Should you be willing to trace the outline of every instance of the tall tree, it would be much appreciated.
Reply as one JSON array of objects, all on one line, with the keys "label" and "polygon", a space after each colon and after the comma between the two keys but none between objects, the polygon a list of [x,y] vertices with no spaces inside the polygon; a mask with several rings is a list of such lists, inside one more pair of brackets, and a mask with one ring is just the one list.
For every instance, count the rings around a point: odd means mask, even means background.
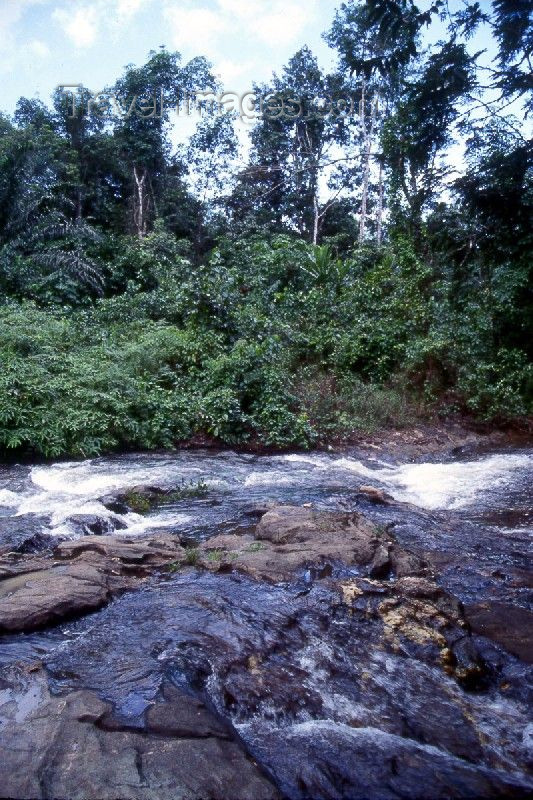
[{"label": "tall tree", "polygon": [[[235,197],[240,205],[247,205],[261,225],[279,229],[285,226],[316,245],[327,213],[347,188],[347,173],[337,168],[342,163],[348,163],[353,143],[354,129],[349,124],[354,120],[350,110],[343,104],[351,102],[346,85],[338,75],[324,75],[319,68],[316,59],[308,47],[304,47],[292,57],[280,76],[274,75],[271,85],[255,87],[256,94],[261,98],[260,118],[251,135],[252,150],[249,165],[242,175]],[[338,148],[342,146],[345,150],[341,155]]]},{"label": "tall tree", "polygon": [[118,101],[120,112],[116,120],[115,132],[123,157],[128,165],[131,183],[130,198],[130,218],[134,232],[141,238],[148,232],[151,219],[157,216],[159,199],[164,191],[171,148],[168,137],[169,115],[187,95],[193,96],[195,92],[215,88],[216,82],[210,71],[209,63],[203,58],[196,58],[182,66],[180,55],[162,49],[158,52],[151,52],[149,60],[141,67],[129,66],[113,88],[114,95]]}]

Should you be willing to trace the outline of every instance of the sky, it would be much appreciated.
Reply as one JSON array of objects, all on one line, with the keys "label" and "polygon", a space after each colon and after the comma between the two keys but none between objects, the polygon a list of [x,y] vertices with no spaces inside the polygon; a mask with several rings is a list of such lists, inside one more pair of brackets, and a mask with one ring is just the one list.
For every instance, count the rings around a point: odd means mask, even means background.
[{"label": "sky", "polygon": [[[203,54],[210,60],[226,91],[241,94],[252,90],[254,84],[269,81],[273,71],[279,72],[293,54],[305,44],[309,45],[324,69],[330,69],[335,63],[335,55],[324,42],[322,34],[329,29],[341,0],[0,0],[0,111],[12,114],[20,97],[38,97],[47,103],[57,85],[80,84],[95,92],[113,84],[128,64],[140,65],[146,62],[149,51],[164,45],[168,50],[181,52],[184,61]],[[172,126],[171,139],[175,144],[182,142],[193,132],[197,120],[182,117]],[[487,49],[487,59],[494,55],[495,47],[486,28],[480,30],[470,46],[475,49]],[[443,24],[436,22],[426,35],[433,40],[444,32]],[[243,122],[238,132],[242,147],[247,148],[247,123]],[[479,0],[482,9],[490,11],[491,0]],[[461,0],[448,0],[453,11],[461,5]],[[422,0],[419,6],[424,7],[430,3]]]},{"label": "sky", "polygon": [[328,67],[335,59],[320,36],[329,28],[341,0],[163,0],[0,0],[0,110],[12,114],[19,96],[38,97],[47,103],[54,88],[61,84],[82,84],[95,92],[113,83],[127,64],[144,64],[150,50],[157,50],[161,45],[180,52],[185,60],[202,54],[208,58],[228,91],[244,92],[252,89],[253,83],[267,81],[274,70],[278,71],[303,44],[308,44],[318,57],[322,66]]}]

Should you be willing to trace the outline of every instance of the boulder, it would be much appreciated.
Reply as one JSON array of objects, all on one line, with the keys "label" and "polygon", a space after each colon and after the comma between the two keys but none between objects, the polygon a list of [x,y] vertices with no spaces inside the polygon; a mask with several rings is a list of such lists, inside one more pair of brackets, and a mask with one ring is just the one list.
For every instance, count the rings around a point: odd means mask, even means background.
[{"label": "boulder", "polygon": [[135,586],[137,581],[156,569],[185,561],[186,553],[176,540],[171,536],[146,539],[95,536],[61,542],[54,553],[61,562],[39,561],[35,562],[38,568],[29,572],[27,570],[0,580],[0,632],[28,631],[58,622],[64,619],[96,610],[106,604],[113,595]]},{"label": "boulder", "polygon": [[376,504],[387,505],[393,501],[393,497],[377,487],[365,486],[359,486],[358,493],[364,495],[367,499]]},{"label": "boulder", "polygon": [[428,575],[430,570],[421,558],[398,547],[383,529],[379,529],[360,514],[316,511],[307,507],[280,506],[263,515],[253,534],[217,536],[201,545],[200,552],[206,554],[202,564],[211,569],[223,569],[234,568],[255,578],[276,582],[290,580],[296,572],[325,563],[336,563],[361,567],[372,577],[387,577],[393,575]]},{"label": "boulder", "polygon": [[126,523],[116,516],[104,517],[93,514],[78,514],[69,516],[67,521],[79,535],[88,536],[93,535],[102,536],[127,527]]},{"label": "boulder", "polygon": [[48,516],[33,514],[27,514],[13,517],[0,517],[0,555],[10,552],[25,554],[34,553],[45,549],[57,540],[45,533],[50,521]]},{"label": "boulder", "polygon": [[0,583],[0,632],[11,632],[35,629],[78,614],[96,610],[105,604],[110,598],[110,592],[105,575],[93,566],[81,563],[55,567],[6,579]]}]

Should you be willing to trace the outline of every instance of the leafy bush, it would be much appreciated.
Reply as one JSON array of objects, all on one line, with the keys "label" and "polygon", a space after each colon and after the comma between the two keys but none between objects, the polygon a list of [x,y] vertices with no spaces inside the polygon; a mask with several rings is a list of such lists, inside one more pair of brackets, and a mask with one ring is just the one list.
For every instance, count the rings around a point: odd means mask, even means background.
[{"label": "leafy bush", "polygon": [[503,419],[527,414],[531,408],[531,369],[523,352],[517,348],[494,348],[491,306],[483,294],[472,292],[458,311],[449,300],[447,279],[435,276],[404,237],[382,249],[364,247],[340,261],[328,245],[317,248],[287,236],[221,242],[202,266],[195,267],[181,255],[179,243],[159,228],[140,243],[129,240],[110,268],[123,292],[79,307],[38,307],[34,302],[9,300],[0,306],[0,448],[55,457],[65,455],[88,456],[111,450],[168,448],[201,432],[228,444],[257,443],[270,447],[308,447],[329,437],[346,438],[358,431],[411,424],[421,403],[437,406],[444,396],[483,419]]}]

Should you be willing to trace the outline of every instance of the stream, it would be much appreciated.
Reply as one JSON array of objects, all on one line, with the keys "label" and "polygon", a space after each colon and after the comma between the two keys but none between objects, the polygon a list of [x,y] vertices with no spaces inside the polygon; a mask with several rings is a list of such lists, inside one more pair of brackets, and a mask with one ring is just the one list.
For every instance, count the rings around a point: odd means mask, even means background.
[{"label": "stream", "polygon": [[[429,656],[430,643],[386,642],[377,623],[345,610],[336,599],[338,582],[358,573],[335,563],[326,570],[303,570],[290,582],[267,584],[236,573],[225,574],[197,569],[157,573],[95,613],[45,629],[0,637],[0,664],[4,677],[37,661],[45,665],[46,691],[58,698],[83,689],[93,692],[113,710],[102,729],[147,737],[147,711],[173,692],[200,700],[255,765],[276,796],[293,798],[526,797],[533,788],[526,775],[533,761],[533,724],[530,719],[532,674],[524,660],[484,636],[473,635],[477,661],[483,664],[483,679],[475,686],[461,685]],[[200,450],[151,455],[125,455],[46,465],[0,467],[0,542],[25,526],[56,541],[84,536],[83,521],[97,519],[103,532],[118,537],[175,533],[189,549],[214,536],[251,531],[264,511],[275,505],[311,506],[319,512],[357,511],[388,531],[402,547],[431,556],[441,588],[466,605],[487,602],[532,611],[531,561],[533,449],[509,446],[498,451],[468,448],[407,463],[385,451],[306,453],[261,456]],[[142,485],[167,488],[198,483],[206,488],[205,495],[161,504],[147,513],[109,509],[108,497]],[[0,736],[3,724],[2,703],[18,703],[15,720],[22,720],[37,706],[43,683],[17,692],[0,678]],[[149,774],[138,769],[140,786],[124,796],[145,798],[202,796],[153,787]],[[392,497],[391,503],[376,503],[359,491],[363,484],[378,488]],[[52,797],[58,783],[42,783],[42,797]],[[233,798],[222,787],[208,796]]]}]

